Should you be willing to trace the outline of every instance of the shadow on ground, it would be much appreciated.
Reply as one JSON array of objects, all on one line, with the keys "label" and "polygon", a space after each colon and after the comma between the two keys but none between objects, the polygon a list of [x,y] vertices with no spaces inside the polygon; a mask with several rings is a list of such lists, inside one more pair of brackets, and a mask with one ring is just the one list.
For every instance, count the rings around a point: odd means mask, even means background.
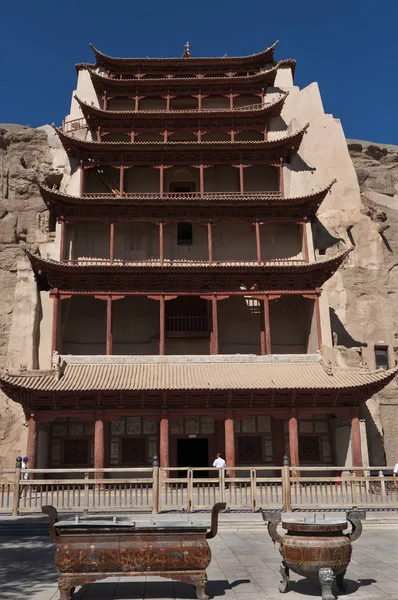
[{"label": "shadow on ground", "polygon": [[58,574],[54,565],[55,545],[42,537],[16,538],[3,538],[0,548],[0,596],[2,600],[29,598],[41,591],[52,588],[57,582]]},{"label": "shadow on ground", "polygon": [[[304,578],[294,582],[290,582],[289,589],[293,590],[298,593],[309,596],[321,597],[321,586],[317,580],[309,580]],[[333,586],[333,591],[338,597],[353,594],[361,587],[369,586],[377,581],[373,579],[359,579],[357,582],[350,579],[344,579],[346,587],[345,592],[339,592],[335,586]]]}]

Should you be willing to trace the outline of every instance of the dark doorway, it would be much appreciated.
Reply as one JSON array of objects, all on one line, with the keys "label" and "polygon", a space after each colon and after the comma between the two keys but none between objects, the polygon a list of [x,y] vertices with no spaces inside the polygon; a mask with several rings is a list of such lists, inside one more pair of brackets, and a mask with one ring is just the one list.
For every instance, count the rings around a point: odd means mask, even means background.
[{"label": "dark doorway", "polygon": [[[186,439],[177,439],[177,467],[203,467],[208,465],[208,438],[190,438]],[[194,471],[194,477],[208,477],[208,473],[207,469],[202,471]],[[185,472],[179,472],[180,476],[185,476]]]}]

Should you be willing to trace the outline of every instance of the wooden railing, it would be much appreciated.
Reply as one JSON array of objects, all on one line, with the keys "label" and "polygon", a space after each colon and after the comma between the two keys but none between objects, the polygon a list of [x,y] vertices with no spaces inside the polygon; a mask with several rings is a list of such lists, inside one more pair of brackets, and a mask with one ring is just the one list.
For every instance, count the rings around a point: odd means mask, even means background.
[{"label": "wooden railing", "polygon": [[[354,506],[370,509],[398,509],[398,494],[391,476],[369,476],[369,468],[355,468],[355,472],[335,467],[301,467],[277,466],[236,467],[232,469],[175,467],[161,468],[156,466],[143,468],[63,469],[30,469],[22,472],[20,468],[0,470],[0,513],[23,513],[40,512],[42,505],[51,504],[61,512],[70,511],[88,513],[104,511],[142,511],[154,513],[173,510],[193,511],[210,509],[217,501],[227,502],[229,509],[244,509],[254,511],[263,508],[278,508],[286,511],[327,509],[332,510],[342,510]],[[341,477],[328,477],[331,469],[344,472]],[[373,473],[382,470],[392,472],[392,467],[372,467]],[[29,479],[23,479],[23,473],[29,474]]]},{"label": "wooden railing", "polygon": [[[278,189],[274,191],[244,192],[237,191],[233,192],[207,192],[201,193],[200,191],[188,192],[165,192],[161,195],[160,193],[126,192],[123,192],[122,197],[125,198],[133,198],[141,200],[154,200],[159,201],[160,199],[167,200],[173,199],[178,200],[195,199],[218,199],[239,200],[243,197],[248,198],[256,198],[254,199],[281,197],[281,193]],[[93,197],[104,197],[113,195],[111,191],[107,192],[85,192],[81,195],[88,198]]]}]

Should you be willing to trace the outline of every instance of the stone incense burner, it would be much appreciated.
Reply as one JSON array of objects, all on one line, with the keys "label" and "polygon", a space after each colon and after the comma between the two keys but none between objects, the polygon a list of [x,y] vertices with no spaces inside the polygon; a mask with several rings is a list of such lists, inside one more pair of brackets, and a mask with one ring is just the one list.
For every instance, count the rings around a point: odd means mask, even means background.
[{"label": "stone incense burner", "polygon": [[[349,510],[345,519],[341,517],[328,517],[315,513],[310,517],[305,518],[299,515],[292,514],[281,517],[281,511],[262,511],[263,519],[268,522],[268,531],[274,542],[280,542],[279,550],[283,558],[280,569],[282,579],[279,588],[279,592],[286,592],[289,584],[289,570],[309,579],[319,579],[322,590],[322,600],[336,600],[331,590],[335,577],[338,591],[345,591],[344,578],[346,570],[350,561],[352,549],[351,543],[360,537],[362,530],[361,520],[366,517],[365,511],[359,510]],[[287,530],[287,534],[281,535],[276,531],[280,522],[283,529]],[[351,533],[344,533],[348,528],[350,522],[352,529]]]}]

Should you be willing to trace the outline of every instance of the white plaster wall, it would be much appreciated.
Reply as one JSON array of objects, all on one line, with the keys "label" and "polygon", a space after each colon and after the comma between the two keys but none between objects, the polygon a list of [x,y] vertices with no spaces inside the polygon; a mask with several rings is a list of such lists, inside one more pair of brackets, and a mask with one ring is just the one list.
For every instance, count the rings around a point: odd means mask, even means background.
[{"label": "white plaster wall", "polygon": [[112,320],[113,354],[128,355],[159,354],[159,324],[160,316],[159,302],[142,296],[127,296],[123,299],[112,302]]},{"label": "white plaster wall", "polygon": [[256,260],[256,245],[254,229],[252,223],[236,222],[222,222],[216,224],[212,227],[213,241],[213,258],[216,261],[233,260]]},{"label": "white plaster wall", "polygon": [[47,369],[51,368],[52,348],[53,313],[53,306],[54,300],[50,296],[48,291],[40,291],[40,308],[41,306],[39,322],[39,345],[38,349],[39,355],[39,363],[38,368],[43,369]]},{"label": "white plaster wall", "polygon": [[115,259],[139,260],[152,259],[159,259],[159,229],[158,225],[148,222],[119,222],[115,224]]},{"label": "white plaster wall", "polygon": [[305,354],[310,351],[308,347],[310,336],[313,305],[313,301],[309,299],[305,299],[300,296],[292,295],[271,300],[269,304],[270,318],[271,349],[272,353],[281,354]]},{"label": "white plaster wall", "polygon": [[[247,354],[260,354],[261,349],[260,342],[260,334],[261,324],[260,309],[258,302],[247,299],[242,296],[232,296],[217,303],[218,313],[219,354],[232,354],[236,353]],[[256,305],[250,308],[252,304]]]},{"label": "white plaster wall", "polygon": [[99,107],[99,102],[91,80],[89,72],[86,69],[82,69],[78,71],[77,88],[72,92],[72,96],[70,112],[65,119],[67,121],[81,118],[83,115],[79,105],[73,96],[77,95],[79,99],[89,104],[93,103],[94,106]]},{"label": "white plaster wall", "polygon": [[207,227],[199,223],[192,223],[192,245],[179,245],[177,242],[177,237],[178,233],[177,228],[177,223],[169,223],[164,226],[164,257],[168,259],[202,260],[208,261],[208,250]]},{"label": "white plaster wall", "polygon": [[92,296],[79,296],[61,301],[62,313],[61,326],[62,348],[62,353],[67,354],[87,355],[94,354],[102,355],[106,353],[106,301],[97,299]]},{"label": "white plaster wall", "polygon": [[110,232],[108,223],[99,221],[72,221],[66,225],[65,246],[65,258],[72,260],[87,258],[109,258],[109,244]]}]

